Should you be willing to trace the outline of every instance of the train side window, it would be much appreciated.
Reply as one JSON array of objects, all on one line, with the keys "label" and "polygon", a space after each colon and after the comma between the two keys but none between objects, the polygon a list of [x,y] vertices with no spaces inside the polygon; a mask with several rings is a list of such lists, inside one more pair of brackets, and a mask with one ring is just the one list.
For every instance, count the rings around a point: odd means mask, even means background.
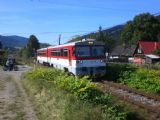
[{"label": "train side window", "polygon": [[60,51],[58,50],[52,50],[51,53],[52,56],[60,56]]},{"label": "train side window", "polygon": [[45,56],[47,54],[43,51],[39,51],[37,54],[40,56]]},{"label": "train side window", "polygon": [[60,49],[60,56],[64,56],[63,53],[63,49]]},{"label": "train side window", "polygon": [[68,55],[68,49],[63,49],[63,56],[67,57]]},{"label": "train side window", "polygon": [[54,50],[52,50],[51,53],[52,56],[56,56],[56,51]]},{"label": "train side window", "polygon": [[60,56],[60,50],[57,50],[57,56]]}]

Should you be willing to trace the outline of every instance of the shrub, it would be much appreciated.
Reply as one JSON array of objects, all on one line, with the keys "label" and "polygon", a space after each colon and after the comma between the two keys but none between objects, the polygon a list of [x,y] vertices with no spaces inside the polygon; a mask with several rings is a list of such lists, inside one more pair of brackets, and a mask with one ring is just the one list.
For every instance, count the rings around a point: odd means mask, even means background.
[{"label": "shrub", "polygon": [[137,69],[135,67],[130,65],[124,64],[108,64],[106,70],[107,70],[105,78],[107,78],[107,80],[111,80],[117,82],[117,81],[121,76],[120,77],[121,73],[122,73],[126,71],[134,71]]},{"label": "shrub", "polygon": [[137,69],[137,70],[133,72],[134,71],[127,71],[122,74],[120,79],[119,80],[120,82],[128,85],[134,88],[140,89],[145,91],[154,93],[159,94],[160,94],[160,71],[154,70],[148,70],[144,68],[141,68]]}]

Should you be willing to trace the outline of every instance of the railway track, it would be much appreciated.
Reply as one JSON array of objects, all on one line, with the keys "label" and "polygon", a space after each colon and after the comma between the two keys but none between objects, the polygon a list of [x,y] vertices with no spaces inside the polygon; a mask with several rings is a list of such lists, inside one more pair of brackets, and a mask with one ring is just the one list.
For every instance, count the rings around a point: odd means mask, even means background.
[{"label": "railway track", "polygon": [[102,90],[105,92],[110,93],[114,96],[115,96],[124,101],[135,105],[146,110],[148,110],[146,111],[152,115],[154,115],[154,119],[156,120],[160,120],[160,96],[147,93],[136,90],[137,89],[129,88],[128,86],[117,83],[112,82],[108,81],[104,81],[100,82],[100,83],[102,87]]}]

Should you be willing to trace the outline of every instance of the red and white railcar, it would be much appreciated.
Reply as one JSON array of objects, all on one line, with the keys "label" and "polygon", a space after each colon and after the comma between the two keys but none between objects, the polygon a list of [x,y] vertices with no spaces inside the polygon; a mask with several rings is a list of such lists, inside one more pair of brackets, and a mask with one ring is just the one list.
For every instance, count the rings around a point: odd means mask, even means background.
[{"label": "red and white railcar", "polygon": [[105,74],[106,70],[106,61],[105,63],[106,58],[105,54],[104,45],[103,43],[92,39],[86,39],[88,40],[69,43],[65,44],[56,46],[51,46],[46,48],[38,49],[37,52],[37,60],[38,62],[43,64],[47,64],[56,68],[58,68],[72,73],[75,75],[90,75],[101,74]]}]

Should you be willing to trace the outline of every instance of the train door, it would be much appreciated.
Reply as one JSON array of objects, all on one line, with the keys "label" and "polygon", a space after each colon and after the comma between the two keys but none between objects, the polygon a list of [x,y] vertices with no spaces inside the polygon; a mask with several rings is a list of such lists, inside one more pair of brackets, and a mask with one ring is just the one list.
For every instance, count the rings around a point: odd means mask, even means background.
[{"label": "train door", "polygon": [[69,65],[72,66],[72,62],[71,58],[72,54],[70,49],[68,52],[69,57],[68,55],[69,59]]}]

